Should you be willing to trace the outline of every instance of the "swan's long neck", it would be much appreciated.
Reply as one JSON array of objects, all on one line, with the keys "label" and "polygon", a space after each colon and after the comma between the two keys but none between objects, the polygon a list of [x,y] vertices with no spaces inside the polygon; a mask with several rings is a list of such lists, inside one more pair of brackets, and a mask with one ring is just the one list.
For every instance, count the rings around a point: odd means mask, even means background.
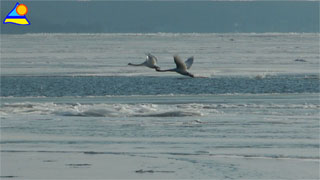
[{"label": "swan's long neck", "polygon": [[189,76],[193,78],[195,77],[195,76],[187,71],[179,71],[177,72],[183,75],[188,76]]},{"label": "swan's long neck", "polygon": [[188,72],[186,75],[191,77],[193,78],[196,77],[192,74]]},{"label": "swan's long neck", "polygon": [[168,69],[166,70],[156,69],[156,71],[161,72],[176,72],[176,69]]},{"label": "swan's long neck", "polygon": [[144,63],[138,64],[128,63],[128,65],[135,66],[144,66]]}]

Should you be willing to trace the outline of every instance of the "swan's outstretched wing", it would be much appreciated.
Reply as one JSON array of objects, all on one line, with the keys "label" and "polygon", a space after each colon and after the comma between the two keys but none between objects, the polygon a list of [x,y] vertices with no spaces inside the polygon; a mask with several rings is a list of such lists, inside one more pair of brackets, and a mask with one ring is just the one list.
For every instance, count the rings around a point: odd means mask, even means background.
[{"label": "swan's outstretched wing", "polygon": [[193,63],[194,59],[193,55],[192,57],[188,58],[185,62],[187,69],[190,69]]},{"label": "swan's outstretched wing", "polygon": [[181,58],[175,55],[174,57],[174,61],[176,65],[176,68],[182,70],[186,70],[187,68],[186,64],[180,59]]}]

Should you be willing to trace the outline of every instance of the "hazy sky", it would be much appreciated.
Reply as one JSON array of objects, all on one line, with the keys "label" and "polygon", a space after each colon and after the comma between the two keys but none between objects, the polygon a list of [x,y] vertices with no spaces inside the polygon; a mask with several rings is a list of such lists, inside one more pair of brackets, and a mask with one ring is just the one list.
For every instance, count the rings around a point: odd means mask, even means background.
[{"label": "hazy sky", "polygon": [[[1,33],[24,33],[53,32],[97,33],[110,32],[139,32],[143,33],[148,32],[319,32],[319,2],[313,1],[290,2],[286,1],[247,1],[243,2],[235,1],[224,2],[216,1],[112,1],[18,1],[27,5],[29,10],[27,17],[31,24],[30,26],[20,26],[9,24],[1,24]],[[16,1],[1,1],[1,22],[15,5]]]}]

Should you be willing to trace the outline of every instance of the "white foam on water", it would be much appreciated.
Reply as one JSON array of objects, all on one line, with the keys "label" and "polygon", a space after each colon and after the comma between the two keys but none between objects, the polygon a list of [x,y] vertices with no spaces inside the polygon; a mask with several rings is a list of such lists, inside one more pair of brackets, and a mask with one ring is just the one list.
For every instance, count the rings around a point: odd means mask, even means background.
[{"label": "white foam on water", "polygon": [[24,102],[22,103],[4,103],[0,110],[1,115],[20,114],[38,114],[42,115],[47,114],[62,116],[74,116],[97,117],[131,117],[129,116],[138,117],[171,117],[194,116],[201,116],[211,114],[220,114],[226,111],[238,111],[242,109],[263,109],[272,111],[277,110],[297,110],[301,109],[320,110],[320,104],[310,104],[306,103],[302,104],[283,104],[267,103],[263,104],[247,103],[211,103],[207,104],[197,103],[175,104],[154,104],[150,103],[130,104],[105,104],[101,103],[95,104],[82,104],[78,103],[74,104],[62,104],[50,102],[41,103],[31,102]]}]

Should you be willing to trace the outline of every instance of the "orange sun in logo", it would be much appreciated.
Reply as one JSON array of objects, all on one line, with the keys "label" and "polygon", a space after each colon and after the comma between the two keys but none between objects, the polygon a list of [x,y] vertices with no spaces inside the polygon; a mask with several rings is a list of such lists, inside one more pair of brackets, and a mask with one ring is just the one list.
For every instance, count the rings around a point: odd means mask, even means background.
[{"label": "orange sun in logo", "polygon": [[23,4],[19,4],[16,9],[17,14],[21,16],[22,16],[26,14],[27,14],[28,10],[27,6]]}]

